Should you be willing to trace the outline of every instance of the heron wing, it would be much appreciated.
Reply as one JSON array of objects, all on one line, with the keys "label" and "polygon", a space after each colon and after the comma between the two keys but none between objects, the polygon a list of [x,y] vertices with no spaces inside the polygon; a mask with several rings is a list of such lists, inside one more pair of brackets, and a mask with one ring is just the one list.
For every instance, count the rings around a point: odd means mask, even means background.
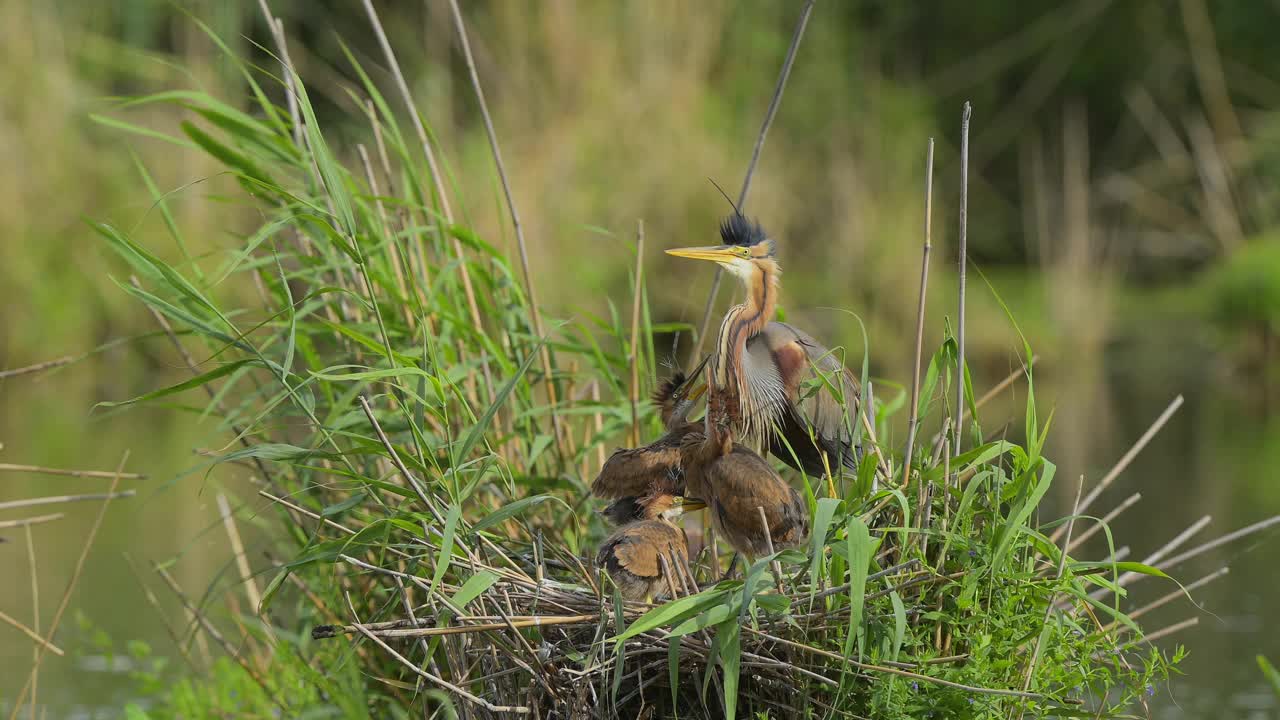
[{"label": "heron wing", "polygon": [[757,555],[767,549],[760,517],[761,509],[775,549],[791,547],[804,541],[808,533],[808,514],[798,493],[778,475],[762,457],[742,446],[736,446],[733,453],[721,459],[716,472],[714,506],[722,528],[726,530],[729,541]]},{"label": "heron wing", "polygon": [[855,467],[857,463],[850,430],[845,424],[845,407],[847,403],[851,422],[857,411],[860,394],[859,383],[840,358],[803,331],[786,323],[772,322],[748,342],[746,354],[754,366],[768,366],[761,374],[767,382],[761,389],[755,381],[747,384],[753,396],[753,407],[768,407],[770,420],[777,429],[770,441],[770,451],[790,465],[816,477],[826,470],[821,458],[824,452],[833,466],[843,458],[845,467]]},{"label": "heron wing", "polygon": [[663,577],[662,563],[658,556],[662,553],[679,561],[687,556],[687,549],[682,531],[662,521],[644,521],[629,525],[614,533],[602,546],[597,558],[597,564],[609,571],[615,573],[621,570],[641,579],[650,580]]},{"label": "heron wing", "polygon": [[654,487],[666,489],[676,494],[683,493],[683,482],[680,478],[680,436],[673,432],[665,435],[650,445],[634,448],[618,449],[607,459],[591,486],[592,495],[605,499],[615,499],[625,497],[646,495]]}]

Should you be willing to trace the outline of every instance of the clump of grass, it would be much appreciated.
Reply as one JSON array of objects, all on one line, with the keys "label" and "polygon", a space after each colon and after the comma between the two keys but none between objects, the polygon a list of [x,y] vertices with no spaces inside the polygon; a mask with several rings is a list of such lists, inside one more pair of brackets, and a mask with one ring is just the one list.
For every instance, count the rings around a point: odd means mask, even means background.
[{"label": "clump of grass", "polygon": [[[652,411],[633,402],[658,373],[654,336],[682,327],[653,321],[639,270],[618,302],[633,301],[635,312],[557,320],[539,314],[533,279],[458,219],[444,151],[433,144],[402,83],[396,100],[385,97],[353,55],[347,58],[362,84],[351,93],[371,109],[368,142],[340,154],[317,123],[303,82],[288,62],[282,33],[275,34],[279,73],[249,66],[228,52],[257,105],[247,114],[200,92],[165,93],[133,102],[178,102],[193,113],[177,143],[194,144],[222,163],[264,219],[223,255],[172,265],[116,227],[93,225],[137,279],[117,284],[154,312],[188,359],[194,377],[127,402],[153,401],[204,386],[211,393],[206,412],[239,444],[207,462],[243,464],[252,471],[263,502],[279,511],[286,539],[256,608],[232,615],[238,632],[256,648],[234,668],[291,716],[313,703],[349,706],[349,665],[362,672],[361,703],[407,716],[415,705],[477,715],[633,716],[646,707],[687,716],[860,717],[1000,717],[1053,714],[1117,715],[1143,702],[1182,655],[1159,653],[1133,619],[1123,587],[1176,561],[1123,562],[1106,525],[1073,513],[1057,523],[1037,524],[1038,507],[1055,479],[1055,465],[1041,453],[1050,425],[1037,414],[1030,349],[1024,345],[1025,444],[985,437],[955,338],[946,337],[910,390],[914,449],[904,458],[889,445],[894,415],[906,405],[907,390],[868,405],[869,423],[884,444],[867,453],[857,477],[828,482],[803,477],[814,530],[808,547],[761,558],[737,579],[724,580],[702,559],[669,588],[673,599],[655,607],[623,602],[587,560],[603,529],[589,506],[586,488],[607,444],[640,424],[648,437],[658,430]],[[280,694],[269,669],[303,656],[318,659],[314,694]],[[1070,555],[1080,538],[1101,526],[1112,552],[1096,563]],[[226,285],[252,287],[260,303],[225,305]],[[410,103],[415,130],[406,132],[395,103]],[[187,608],[210,637],[219,631],[192,603]]]}]

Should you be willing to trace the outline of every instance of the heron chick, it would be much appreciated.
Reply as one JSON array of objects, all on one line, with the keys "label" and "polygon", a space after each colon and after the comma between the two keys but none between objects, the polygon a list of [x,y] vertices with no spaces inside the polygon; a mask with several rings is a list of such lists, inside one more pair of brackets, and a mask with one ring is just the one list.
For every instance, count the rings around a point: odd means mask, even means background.
[{"label": "heron chick", "polygon": [[679,371],[659,385],[652,399],[659,408],[667,432],[654,442],[641,447],[618,449],[607,459],[591,486],[591,494],[604,499],[637,498],[645,496],[654,485],[663,486],[674,476],[676,484],[670,488],[672,495],[682,495],[682,482],[680,478],[680,445],[685,435],[700,430],[701,424],[688,422],[688,415],[707,386],[696,387],[699,375],[706,362],[705,358],[688,376]]},{"label": "heron chick", "polygon": [[603,542],[597,554],[596,564],[608,573],[625,599],[650,601],[669,594],[669,585],[679,587],[681,570],[688,564],[688,544],[686,534],[675,522],[685,512],[684,499],[662,490],[658,490],[625,507],[637,509],[640,519],[618,529]]}]

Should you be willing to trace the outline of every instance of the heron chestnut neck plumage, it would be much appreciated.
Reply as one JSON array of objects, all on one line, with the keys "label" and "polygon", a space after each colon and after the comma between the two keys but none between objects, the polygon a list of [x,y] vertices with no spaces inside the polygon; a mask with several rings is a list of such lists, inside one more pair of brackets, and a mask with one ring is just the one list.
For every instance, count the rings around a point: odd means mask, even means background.
[{"label": "heron chestnut neck plumage", "polygon": [[[596,564],[608,573],[625,599],[650,601],[668,595],[670,586],[681,587],[680,575],[688,562],[688,544],[686,535],[676,522],[686,509],[682,498],[672,494],[669,488],[658,488],[640,499],[629,499],[622,513],[637,513],[639,519],[622,526],[602,543],[596,557]],[[621,500],[609,508],[620,507]]]},{"label": "heron chestnut neck plumage", "polygon": [[[736,212],[721,223],[721,245],[666,250],[672,256],[715,262],[739,280],[746,293],[746,301],[729,309],[722,322],[709,366],[709,413],[713,402],[729,418],[733,435],[752,448],[769,451],[790,465],[818,478],[827,468],[856,467],[857,455],[852,440],[860,393],[857,381],[839,358],[802,331],[786,323],[774,321],[782,271],[775,257],[775,243],[757,223]],[[817,392],[807,392],[810,379],[819,378]]]}]

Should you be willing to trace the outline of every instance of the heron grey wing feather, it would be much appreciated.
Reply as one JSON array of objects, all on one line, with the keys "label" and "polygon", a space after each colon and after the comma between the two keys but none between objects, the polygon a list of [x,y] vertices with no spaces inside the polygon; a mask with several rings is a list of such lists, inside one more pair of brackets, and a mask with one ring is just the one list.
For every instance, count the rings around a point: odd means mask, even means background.
[{"label": "heron grey wing feather", "polygon": [[[858,382],[843,364],[839,355],[828,350],[807,333],[786,323],[772,322],[748,344],[749,354],[767,355],[776,374],[780,360],[792,366],[778,374],[786,395],[783,401],[784,413],[773,416],[776,421],[798,432],[799,438],[788,438],[794,449],[797,441],[807,438],[807,428],[812,428],[822,450],[826,451],[833,461],[840,455],[844,455],[846,465],[856,465],[855,453],[850,453],[854,433],[845,423],[845,407],[827,385],[839,387],[839,394],[849,406],[849,423],[855,422],[860,394]],[[819,461],[807,457],[802,459],[808,472],[822,472]],[[803,361],[796,357],[797,348],[803,355]],[[786,412],[794,416],[794,422],[789,421]],[[812,387],[814,381],[822,384],[816,389]],[[825,377],[825,381],[819,378],[819,373]]]}]

